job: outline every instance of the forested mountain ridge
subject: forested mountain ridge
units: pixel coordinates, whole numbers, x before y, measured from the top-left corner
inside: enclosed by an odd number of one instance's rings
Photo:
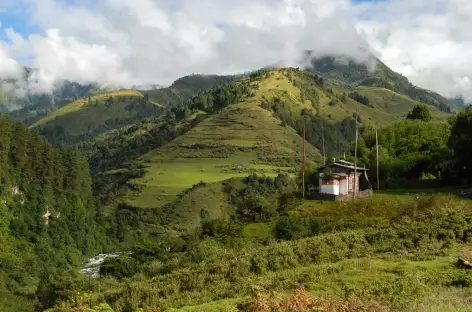
[[[173,82],[172,85],[166,88],[162,88],[157,90],[151,90],[147,91],[150,99],[162,105],[167,106],[179,103],[189,99],[196,94],[202,91],[208,90],[216,86],[239,79],[242,75],[200,75],[196,74],[182,77]]]
[[[65,80],[56,83],[52,92],[41,92],[36,84],[35,79],[36,70],[28,68],[24,68],[23,77],[16,79],[6,79],[0,80],[0,105],[4,106],[11,117],[15,120],[21,121],[28,125],[32,124],[44,116],[65,105],[80,98],[92,94],[98,90],[98,86],[92,83],[86,84]]]
[[[96,136],[104,132],[123,126],[129,125],[149,116],[158,115],[164,108],[160,105],[150,100],[147,94],[132,90],[118,90],[104,93],[77,100],[64,106],[49,114],[29,127],[35,129],[42,135],[48,139],[55,146],[62,144],[73,145],[91,140]]]
[[[444,112],[451,112],[455,104],[436,93],[416,87],[409,82],[407,78],[393,71],[375,57],[375,70],[370,70],[366,64],[360,63],[348,57],[335,57],[331,56],[311,59],[310,64],[305,70],[311,71],[331,81],[334,86],[341,86],[346,89],[357,89],[361,86],[372,87],[389,90],[406,97],[438,108]],[[63,106],[80,99],[85,99],[108,91],[98,89],[94,84],[82,85],[68,81],[60,83],[52,94],[32,94],[18,100],[22,103],[14,103],[15,99],[5,95],[0,103],[7,107],[26,106],[22,109],[11,111],[10,115],[16,120],[20,120],[29,125],[54,115],[54,111]],[[227,76],[209,75],[190,75],[177,79],[170,87],[137,91],[148,96],[150,102],[164,106],[172,106],[188,99],[199,92],[206,90],[223,83],[239,79],[242,75]],[[89,110],[87,113],[77,114],[74,119],[81,119],[86,115],[100,114],[105,116],[99,120],[91,121],[84,119],[83,121],[88,122],[91,129],[89,134],[85,131],[80,131],[80,135],[70,134],[76,138],[68,140],[67,133],[63,134],[61,139],[55,138],[61,131],[61,126],[48,125],[44,134],[55,143],[73,144],[77,142],[89,140],[101,132],[127,125],[139,120],[146,116],[158,115],[160,111],[152,111],[152,107],[137,107],[134,112],[135,116],[124,120],[120,113],[116,112],[113,106],[104,111]],[[382,95],[381,102],[392,102]],[[108,124],[104,127],[99,125],[104,119]],[[402,109],[403,114],[409,109]],[[116,107],[118,111],[125,109]]]
[[[194,94],[212,87],[236,79],[240,76],[191,75],[180,78],[169,87],[149,90],[124,90],[108,91],[104,89],[99,89],[93,85],[82,86],[66,82],[56,88],[53,94],[33,95],[29,96],[29,104],[23,103],[24,108],[9,113],[13,119],[22,121],[31,127],[35,128],[55,146],[62,144],[72,145],[93,140],[96,136],[108,131],[135,123],[144,118],[158,115],[163,111],[163,107],[175,105],[190,98]]]
[[[96,221],[97,206],[92,194],[92,183],[87,160],[77,150],[66,148],[53,149],[50,144],[37,133],[28,131],[25,126],[18,122],[14,124],[8,117],[0,116],[0,246],[0,304],[2,311],[32,311],[34,305],[42,306],[54,303],[57,294],[51,294],[48,287],[63,271],[81,264],[84,256],[100,251],[108,243],[103,231]]]

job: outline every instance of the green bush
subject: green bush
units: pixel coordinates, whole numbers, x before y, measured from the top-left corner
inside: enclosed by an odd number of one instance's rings
[[[274,229],[274,236],[279,239],[289,240],[301,237],[304,231],[304,229],[297,217],[287,216],[281,216],[276,222]]]
[[[100,268],[100,275],[105,276],[112,276],[118,279],[128,278],[133,276],[139,271],[140,263],[134,258],[127,256],[121,256],[119,257],[106,259]]]

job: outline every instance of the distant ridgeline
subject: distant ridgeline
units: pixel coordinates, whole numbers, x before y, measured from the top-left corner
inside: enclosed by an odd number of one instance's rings
[[[83,256],[99,250],[105,236],[101,234],[96,225],[95,216],[96,209],[91,188],[92,182],[87,161],[77,150],[66,148],[53,149],[50,144],[37,133],[28,131],[20,122],[14,123],[7,117],[0,116],[0,299],[1,311],[30,311],[37,295],[41,293],[60,271],[80,264],[83,260]],[[47,294],[40,295],[45,301],[52,300]]]

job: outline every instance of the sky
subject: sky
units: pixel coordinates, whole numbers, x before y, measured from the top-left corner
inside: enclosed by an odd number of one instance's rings
[[[0,79],[20,78],[22,65],[37,69],[29,81],[11,87],[27,89],[31,92],[51,92],[58,81],[66,79],[83,83],[96,82],[108,87],[124,87],[143,84],[168,85],[181,76],[195,73],[208,74],[228,74],[245,72],[273,64],[288,66],[300,66],[304,50],[313,50],[316,55],[348,55],[360,62],[369,62],[371,52],[394,70],[406,76],[414,84],[437,92],[448,97],[461,95],[472,102],[472,19],[472,0],[186,0],[0,0]]]

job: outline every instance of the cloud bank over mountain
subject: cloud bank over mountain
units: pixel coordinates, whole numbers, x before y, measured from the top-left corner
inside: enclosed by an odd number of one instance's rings
[[[4,78],[20,77],[22,64],[38,69],[30,79],[29,88],[35,91],[50,91],[58,80],[66,79],[84,83],[97,82],[109,86],[128,86],[140,84],[169,84],[178,77],[193,73],[221,74],[242,72],[280,63],[291,66],[299,66],[304,50],[313,50],[317,55],[334,54],[347,54],[362,62],[367,61],[368,52],[372,52],[393,69],[407,76],[414,84],[437,91],[447,96],[462,94],[468,99],[472,99],[472,55],[468,52],[472,46],[472,33],[468,30],[472,24],[472,3],[466,0],[396,0],[354,3],[348,0],[251,0],[232,1],[210,0],[199,1],[187,0],[106,0],[100,1],[25,0],[18,2],[0,2],[0,7],[13,10],[35,27],[35,31],[27,33],[8,27],[1,28],[5,38],[0,44],[0,75]]]

